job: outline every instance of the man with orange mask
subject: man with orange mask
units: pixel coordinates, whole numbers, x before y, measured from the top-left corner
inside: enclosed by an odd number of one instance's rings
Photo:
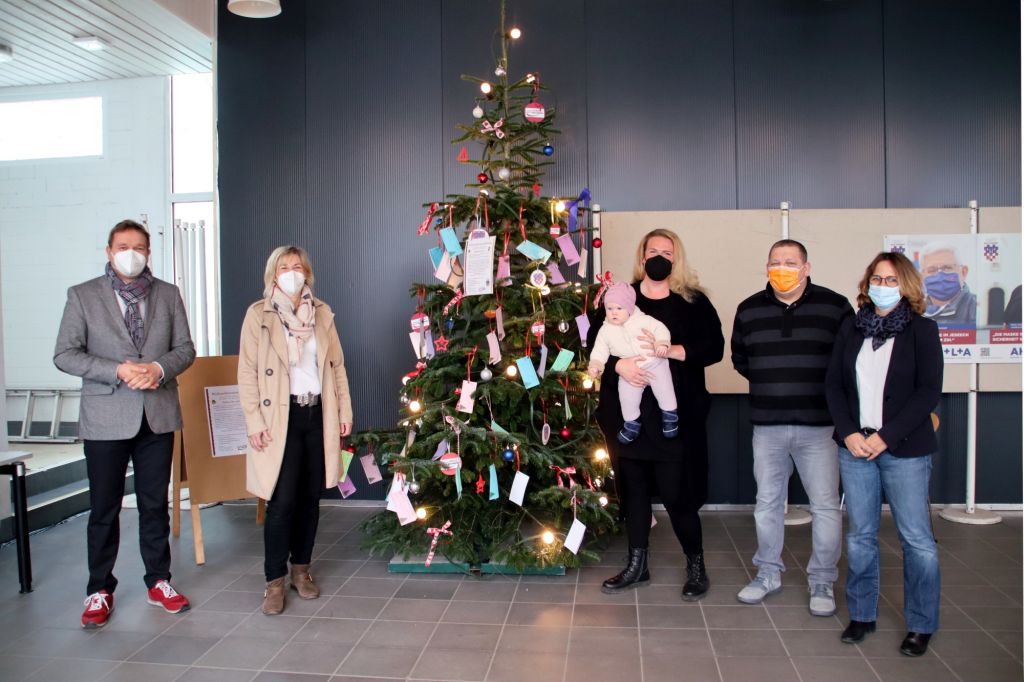
[[[786,239],[774,243],[769,252],[766,288],[743,301],[737,309],[731,341],[732,359],[735,369],[749,381],[751,421],[753,425],[753,466],[757,489],[755,516],[758,547],[752,561],[759,570],[754,580],[736,595],[741,603],[756,604],[782,589],[784,521],[788,482],[795,465],[809,498],[812,517],[812,553],[808,563],[809,609],[814,616],[831,616],[835,611],[833,585],[841,552],[842,521],[840,508],[837,446],[832,438],[833,425],[826,402],[824,382],[835,335],[844,319],[854,313],[846,297],[811,282],[806,248],[797,241]]]

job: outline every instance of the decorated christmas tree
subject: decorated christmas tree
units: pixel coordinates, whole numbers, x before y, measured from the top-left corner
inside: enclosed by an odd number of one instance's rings
[[[542,170],[553,162],[556,112],[541,103],[546,89],[537,72],[513,76],[509,56],[522,32],[505,24],[505,2],[501,0],[495,78],[462,77],[475,85],[476,104],[461,136],[453,142],[466,169],[469,192],[430,203],[417,233],[434,266],[434,282],[412,284],[410,370],[401,381],[402,417],[396,429],[361,433],[352,444],[370,450],[394,475],[388,492],[388,510],[369,518],[364,527],[369,548],[376,553],[408,557],[438,553],[460,566],[475,568],[499,565],[513,570],[578,565],[585,558],[595,559],[593,539],[614,528],[614,506],[609,504],[608,478],[613,475],[593,415],[597,395],[585,371],[586,312],[601,291],[588,280],[588,191],[569,197],[542,196]]]

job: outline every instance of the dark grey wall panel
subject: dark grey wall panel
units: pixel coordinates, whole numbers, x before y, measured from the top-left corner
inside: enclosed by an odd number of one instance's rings
[[[506,27],[520,26],[524,35],[509,47],[510,79],[518,79],[530,72],[540,73],[542,84],[552,89],[541,92],[540,101],[548,108],[557,107],[556,126],[562,133],[552,141],[556,151],[551,159],[555,162],[544,179],[542,193],[551,196],[574,196],[585,186],[587,177],[587,121],[583,0],[525,0],[508,4]],[[443,62],[440,79],[435,86],[443,92],[443,122],[442,129],[445,193],[461,193],[467,191],[464,184],[475,181],[478,167],[457,162],[458,148],[448,143],[460,134],[455,125],[473,123],[474,98],[480,94],[479,87],[460,78],[464,74],[492,80],[500,49],[496,33],[499,20],[498,3],[475,0],[445,0],[442,5],[442,43]],[[469,158],[480,158],[480,145],[469,144]]]
[[[958,0],[902,0],[885,2],[886,133],[889,207],[964,206],[973,198],[988,206],[1021,205],[1021,109],[1020,3],[1009,0],[962,1]]]
[[[218,50],[218,131],[219,155],[218,186],[219,194],[223,353],[237,353],[241,323],[248,305],[262,296],[264,264],[271,250],[280,244],[305,242],[307,213],[305,166],[306,127],[305,40],[305,15],[303,3],[289,3],[289,11],[273,19],[262,21],[246,20],[226,12],[226,3],[220,3]]]
[[[719,0],[656,2],[623,2],[616,0],[592,0],[586,3],[586,26],[590,188],[605,210],[727,209],[736,207],[732,28],[730,4]]]
[[[406,320],[415,311],[408,290],[411,282],[430,279],[426,237],[417,238],[416,229],[424,213],[421,203],[442,197],[441,159],[446,146],[439,140],[441,100],[437,77],[440,67],[440,0],[412,3],[395,0],[370,2],[309,2],[307,6],[307,50],[306,201],[308,216],[302,241],[312,254],[318,277],[317,293],[334,308],[354,395],[354,417],[357,428],[393,426],[398,418],[400,378],[415,365]]]
[[[814,0],[735,0],[735,18],[738,208],[747,209],[777,207],[782,200],[789,200],[796,208],[875,207],[884,205],[884,135],[881,6],[877,0],[845,0],[837,3]]]
[[[978,415],[977,503],[1022,503],[1022,454],[1024,447],[1020,423],[1022,412],[1022,398],[1020,393],[996,393],[992,394],[979,394]],[[963,492],[952,499],[963,500]]]

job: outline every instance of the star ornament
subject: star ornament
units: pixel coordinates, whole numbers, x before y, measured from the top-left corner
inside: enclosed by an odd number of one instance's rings
[[[446,352],[448,349],[449,341],[444,335],[440,335],[434,342],[435,348],[437,352]]]

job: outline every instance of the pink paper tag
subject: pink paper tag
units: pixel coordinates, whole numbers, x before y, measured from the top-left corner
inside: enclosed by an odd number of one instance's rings
[[[587,335],[590,327],[590,323],[586,313],[583,313],[575,318],[578,329],[581,339],[583,347],[587,347]]]
[[[459,399],[455,408],[459,411],[472,414],[475,403],[474,395],[477,386],[476,382],[465,380],[462,383]]]
[[[506,336],[503,324],[503,306],[498,306],[495,312],[496,312],[495,320],[497,329],[497,338],[502,341]]]
[[[569,234],[564,234],[555,239],[563,255],[565,262],[569,265],[574,265],[580,261],[580,255]]]
[[[356,492],[356,487],[352,480],[352,476],[347,476],[344,481],[339,482],[338,487],[340,493],[343,499],[345,499]]]
[[[547,267],[549,278],[549,282],[553,285],[561,284],[565,282],[564,278],[557,264],[551,262]]]
[[[494,365],[500,362],[501,358],[501,352],[496,333],[492,331],[486,337],[488,345],[489,355],[488,364]]]
[[[510,257],[506,255],[499,256],[496,277],[496,281],[500,284],[505,284],[505,281],[511,277],[510,270]]]
[[[372,484],[383,480],[380,470],[374,459],[373,455],[368,454],[360,457],[359,459],[365,474],[368,482]]]

